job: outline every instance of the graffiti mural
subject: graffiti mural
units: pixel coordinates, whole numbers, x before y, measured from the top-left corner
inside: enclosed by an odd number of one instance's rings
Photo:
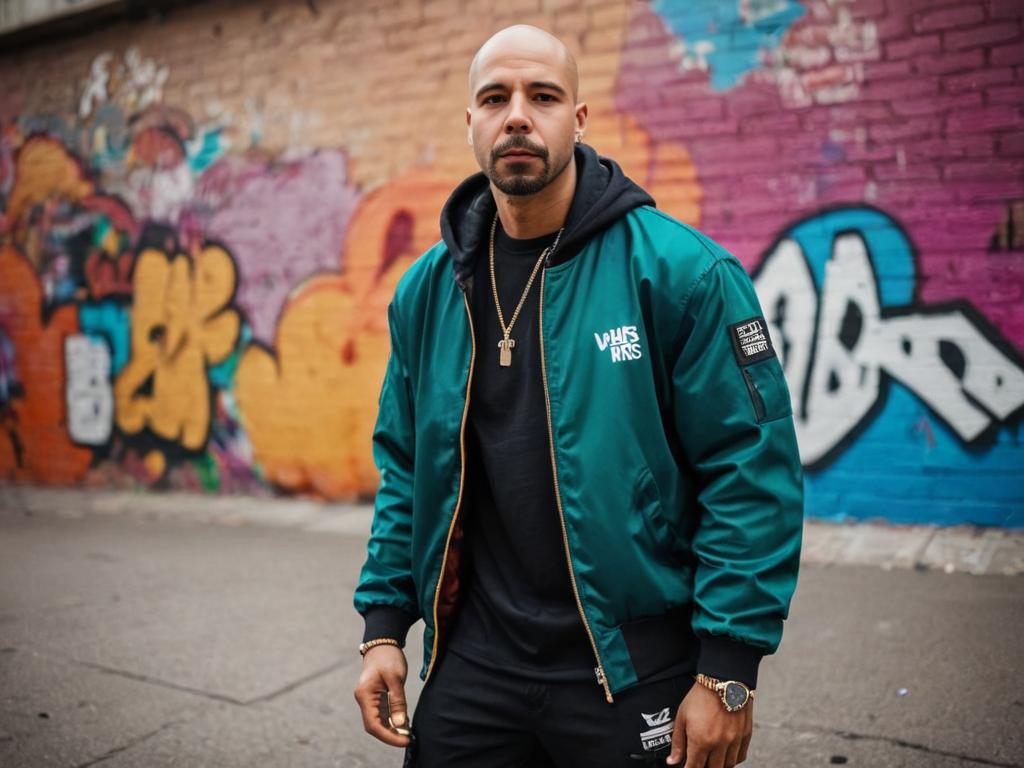
[[[63,305],[44,318],[44,295],[38,277],[27,259],[10,246],[0,246],[0,329],[13,348],[13,360],[4,364],[9,370],[13,370],[16,386],[6,385],[8,399],[0,404],[0,477],[16,480],[63,484],[80,481],[91,460],[91,451],[74,444],[68,431],[63,376],[65,338],[77,331],[77,308]]]
[[[968,446],[989,442],[1024,409],[1024,360],[968,302],[927,305],[916,299],[918,280],[912,245],[893,219],[871,208],[851,207],[813,216],[790,227],[762,261],[754,281],[766,312],[770,333],[778,345],[791,391],[803,464],[813,470],[824,466],[880,413],[890,380],[914,394],[951,433]]]
[[[369,448],[379,385],[389,351],[385,308],[404,269],[439,237],[438,214],[450,190],[475,167],[463,137],[465,66],[498,21],[434,18],[430,40],[450,27],[443,56],[414,30],[400,43],[353,30],[345,4],[308,18],[273,0],[263,9],[213,0],[196,11],[214,34],[187,32],[170,16],[153,38],[84,35],[76,54],[58,67],[37,66],[47,52],[0,53],[0,168],[0,480],[253,493],[282,492],[332,498],[368,497],[378,484]],[[1024,11],[1005,3],[883,3],[876,0],[662,0],[593,4],[572,0],[533,19],[566,39],[580,64],[590,117],[585,140],[614,159],[671,214],[707,232],[740,258],[752,274],[791,388],[812,516],[1024,526],[1021,425],[1024,408]],[[419,15],[420,0],[400,0],[404,11]],[[345,76],[310,79],[320,69]]]

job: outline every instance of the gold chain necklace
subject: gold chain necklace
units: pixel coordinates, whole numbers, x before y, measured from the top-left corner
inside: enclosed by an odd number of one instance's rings
[[[498,343],[499,351],[499,365],[503,367],[511,366],[512,350],[515,345],[515,340],[510,337],[511,331],[523,305],[538,271],[546,256],[556,248],[564,228],[560,228],[552,245],[542,251],[533,269],[508,325],[505,324],[496,286],[494,245],[498,216],[496,211],[490,232],[489,251],[489,261],[491,282],[494,301],[503,337]]]

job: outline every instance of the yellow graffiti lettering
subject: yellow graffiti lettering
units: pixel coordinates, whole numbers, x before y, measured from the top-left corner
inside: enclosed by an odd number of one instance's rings
[[[231,256],[219,246],[205,246],[194,258],[180,253],[172,257],[156,249],[146,249],[137,258],[133,280],[134,305],[132,311],[131,358],[116,380],[114,388],[118,427],[129,435],[147,428],[160,437],[179,443],[188,450],[200,450],[205,444],[208,436],[211,411],[207,366],[223,361],[231,352],[238,338],[240,319],[236,310],[230,306],[235,287],[236,271]]]

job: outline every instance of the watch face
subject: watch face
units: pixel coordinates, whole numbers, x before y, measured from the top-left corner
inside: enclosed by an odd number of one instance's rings
[[[749,696],[748,690],[741,684],[736,682],[728,682],[724,690],[725,703],[728,709],[733,710],[738,709],[744,706]]]

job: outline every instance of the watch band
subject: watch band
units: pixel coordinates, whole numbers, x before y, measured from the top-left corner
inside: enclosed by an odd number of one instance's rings
[[[727,710],[731,712],[737,711],[745,707],[750,700],[754,698],[755,692],[742,683],[734,680],[720,680],[699,672],[695,677],[696,682],[716,693]]]
[[[392,645],[397,647],[401,647],[401,644],[396,640],[392,638],[377,638],[364,642],[359,645],[359,652],[362,657],[372,648],[382,645]]]

